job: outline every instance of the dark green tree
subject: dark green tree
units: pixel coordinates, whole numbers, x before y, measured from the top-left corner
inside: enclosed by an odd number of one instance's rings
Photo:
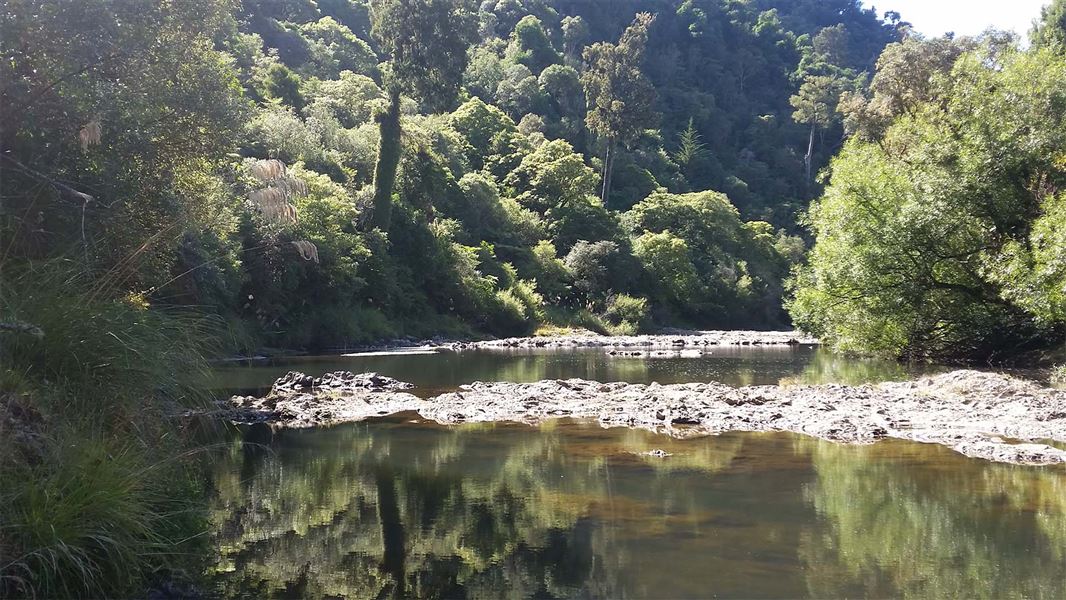
[[[511,60],[528,67],[533,74],[539,74],[545,67],[559,62],[560,57],[552,45],[540,20],[532,15],[527,15],[516,24],[507,53]]]
[[[372,0],[370,10],[373,34],[387,60],[383,76],[388,104],[377,116],[380,133],[378,156],[374,174],[373,224],[385,231],[389,227],[393,191],[401,154],[401,135],[400,103],[402,94],[414,97],[431,113],[449,109],[455,102],[467,62],[467,50],[476,37],[476,19],[471,0]]]
[[[275,63],[270,66],[266,74],[264,85],[264,92],[267,97],[276,99],[298,111],[304,107],[304,101],[300,89],[300,78],[292,70],[280,63]]]

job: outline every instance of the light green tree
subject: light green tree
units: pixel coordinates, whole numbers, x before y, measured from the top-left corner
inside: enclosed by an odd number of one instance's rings
[[[1055,46],[1061,51],[1066,50],[1066,0],[1053,0],[1050,4],[1046,5],[1042,10],[1040,19],[1036,21],[1029,36],[1034,47],[1048,47]]]
[[[601,200],[608,207],[613,165],[617,143],[628,144],[657,119],[654,110],[655,91],[651,83],[641,70],[648,38],[648,30],[655,18],[650,13],[639,13],[616,44],[601,42],[586,48],[584,55],[586,66],[583,81],[589,106],[586,121],[589,130],[605,140],[605,154],[603,162]]]
[[[815,136],[818,129],[823,129],[831,125],[836,117],[836,108],[840,95],[840,84],[834,77],[822,75],[808,75],[803,82],[798,92],[790,98],[790,102],[794,109],[793,118],[797,123],[808,125],[809,129],[808,147],[804,159],[807,180],[811,181]]]
[[[826,192],[811,208],[810,221],[817,238],[808,266],[798,273],[790,309],[796,324],[843,349],[916,359],[985,359],[996,352],[1011,352],[1055,341],[1063,322],[1062,209],[1058,191],[1066,180],[1066,119],[1057,107],[1066,102],[1066,59],[1052,50],[1008,51],[987,45],[958,59],[936,101],[920,103],[895,119],[877,143],[852,138],[832,165],[833,179]]]

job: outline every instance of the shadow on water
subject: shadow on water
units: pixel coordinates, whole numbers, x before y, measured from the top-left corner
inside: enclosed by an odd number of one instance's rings
[[[212,576],[223,597],[473,598],[822,597],[860,596],[1031,598],[1066,598],[1066,474],[1062,470],[1013,467],[966,459],[941,447],[893,441],[863,447],[841,446],[789,434],[736,434],[680,441],[644,432],[561,421],[534,428],[509,424],[442,427],[405,414],[379,421],[318,430],[284,431],[264,446],[233,440],[229,456],[214,467],[217,562]],[[672,454],[662,458],[643,454],[655,448]]]

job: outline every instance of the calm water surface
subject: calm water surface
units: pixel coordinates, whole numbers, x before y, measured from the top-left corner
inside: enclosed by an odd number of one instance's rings
[[[791,434],[735,434],[679,441],[645,432],[559,420],[536,428],[510,424],[446,427],[424,422],[414,414],[320,430],[286,431],[272,435],[254,429],[236,433],[213,468],[216,562],[211,571],[219,595],[230,598],[308,597],[551,598],[843,597],[988,598],[1066,598],[1066,469],[1000,466],[965,458],[941,447],[894,441],[859,447],[837,445]],[[699,358],[613,359],[593,351],[305,359],[295,363],[226,368],[219,372],[218,389],[256,388],[290,367],[317,374],[330,369],[374,370],[419,384],[421,391],[447,388],[476,379],[534,380],[549,377],[665,382],[716,379],[735,384],[787,381],[858,381],[908,377],[897,365],[844,361],[812,349],[735,349]],[[656,448],[672,455],[660,458],[641,454]]]
[[[713,348],[696,357],[669,352],[666,356],[610,356],[599,348],[486,350],[455,352],[298,357],[224,365],[217,368],[211,386],[221,391],[262,391],[268,389],[275,379],[292,369],[315,375],[341,369],[356,372],[374,371],[417,385],[416,393],[426,396],[452,390],[460,385],[476,381],[499,381],[530,382],[544,379],[577,378],[607,382],[611,381],[675,383],[718,381],[732,385],[766,385],[782,383],[844,383],[853,384],[891,380],[903,380],[915,375],[943,369],[926,366],[906,366],[896,362],[847,358],[816,347],[733,347]]]

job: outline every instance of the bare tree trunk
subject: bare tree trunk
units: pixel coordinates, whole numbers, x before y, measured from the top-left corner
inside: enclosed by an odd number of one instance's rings
[[[379,148],[373,182],[374,188],[372,224],[384,231],[388,230],[391,217],[392,196],[401,154],[401,140],[402,132],[400,118],[400,91],[391,91],[389,104],[385,112],[377,116],[380,134]]]
[[[609,196],[610,192],[614,158],[615,158],[615,139],[609,138],[607,142],[607,147],[604,161],[602,182],[601,201],[605,208],[609,208]]]
[[[806,180],[809,182],[812,178],[812,170],[813,154],[815,130],[815,126],[812,122],[810,132],[808,149],[804,159],[806,168]]]

